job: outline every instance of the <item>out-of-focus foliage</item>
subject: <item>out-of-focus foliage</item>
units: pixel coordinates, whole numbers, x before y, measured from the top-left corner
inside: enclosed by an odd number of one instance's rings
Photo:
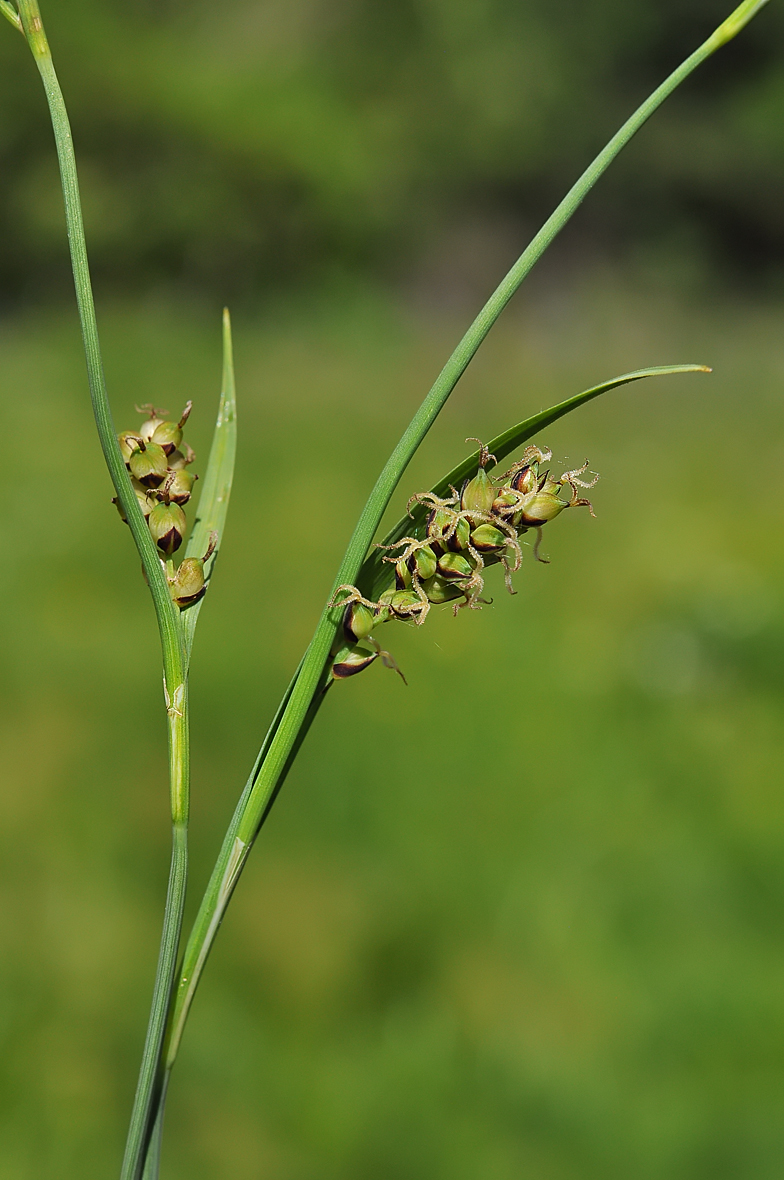
[[[727,14],[724,0],[663,0],[655,5],[614,0],[391,0],[209,0],[82,0],[77,4],[48,0],[43,11],[71,112],[80,163],[94,270],[103,284],[186,284],[233,301],[277,281],[354,267],[406,273],[427,243],[478,222],[520,241],[640,99]],[[707,264],[739,260],[760,267],[784,253],[780,195],[784,184],[784,11],[772,4],[733,45],[704,67],[666,107],[603,183],[601,205],[589,201],[574,233],[620,250],[693,254]],[[66,289],[61,212],[43,96],[21,40],[8,25],[0,38],[0,164],[2,168],[0,282],[4,300]]]
[[[706,361],[716,374],[612,393],[546,432],[558,460],[600,470],[595,519],[571,512],[545,543],[551,566],[525,561],[516,588],[479,613],[434,612],[425,632],[392,623],[382,632],[410,685],[377,667],[331,692],[242,879],[196,1002],[171,1090],[163,1175],[175,1180],[779,1180],[782,1160],[784,761],[782,298],[716,296],[714,279],[732,262],[772,274],[784,256],[784,5],[774,4],[689,82],[624,153],[491,335],[402,484],[392,516],[463,454],[465,435],[485,436],[609,375],[656,362]],[[466,323],[447,306],[476,254],[486,288],[600,145],[647,91],[725,16],[732,1],[420,0],[42,0],[73,120],[116,424],[135,425],[134,402],[195,406],[190,427],[203,472],[220,378],[220,303],[247,301],[235,319],[240,432],[237,478],[221,561],[201,618],[193,663],[193,908],[264,730],[310,635],[360,506],[398,435]],[[20,37],[0,25],[0,269],[3,462],[0,466],[0,653],[0,1180],[65,1180],[117,1173],[146,1020],[168,864],[168,802],[156,628],[130,539],[113,509],[91,417],[69,274],[53,146],[38,78]],[[601,259],[564,277],[558,262],[575,250]],[[606,266],[613,253],[634,255],[635,284]],[[414,279],[399,302],[380,292],[388,277]],[[18,305],[51,297],[69,301],[34,314]],[[422,305],[437,286],[440,312]]]
[[[389,623],[379,634],[406,672],[410,687],[379,666],[332,690],[254,852],[215,947],[173,1077],[162,1177],[176,1180],[780,1180],[782,1162],[784,818],[784,513],[781,304],[667,301],[590,276],[567,300],[540,269],[493,333],[405,478],[393,514],[474,444],[464,444],[609,375],[651,360],[708,360],[716,373],[620,389],[556,424],[542,439],[567,466],[589,459],[603,477],[592,493],[598,518],[571,512],[545,540],[549,567],[526,558],[510,599],[498,570],[481,613],[434,610],[424,630]],[[17,317],[0,337],[8,445],[0,474],[3,503],[0,719],[0,1177],[4,1180],[73,1180],[116,1175],[146,1021],[168,863],[166,754],[155,624],[131,542],[112,505],[90,414],[75,318]],[[351,297],[334,289],[307,304],[235,319],[241,439],[226,544],[199,623],[193,666],[193,908],[266,725],[309,637],[356,515],[383,461],[462,321],[420,320],[364,288]],[[152,303],[103,311],[106,359],[118,425],[135,421],[133,401],[196,402],[188,431],[203,471],[220,374],[220,315]]]

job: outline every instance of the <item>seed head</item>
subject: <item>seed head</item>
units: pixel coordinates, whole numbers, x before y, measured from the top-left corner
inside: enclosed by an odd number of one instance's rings
[[[592,509],[589,501],[579,496],[579,489],[592,487],[597,479],[583,480],[588,464],[556,477],[540,467],[551,459],[551,451],[532,446],[526,448],[520,461],[493,484],[485,469],[495,458],[481,442],[477,474],[449,497],[441,497],[433,492],[416,493],[408,502],[427,509],[426,527],[414,526],[411,534],[386,547],[393,552],[383,559],[394,566],[395,582],[374,604],[354,586],[339,586],[339,592],[350,595],[330,604],[344,607],[343,636],[347,643],[337,654],[333,675],[342,679],[364,669],[380,655],[385,666],[395,667],[392,657],[382,651],[370,631],[381,622],[393,618],[423,624],[432,605],[452,602],[454,615],[465,609],[478,609],[489,601],[482,597],[486,567],[501,564],[507,589],[514,594],[511,577],[522,565],[521,535],[535,529],[537,539],[532,554],[537,561],[548,561],[539,552],[543,526],[569,507],[584,505]]]

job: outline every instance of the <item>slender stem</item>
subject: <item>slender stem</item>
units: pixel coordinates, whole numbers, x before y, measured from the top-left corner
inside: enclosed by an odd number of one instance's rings
[[[154,1117],[161,1104],[164,1088],[164,1079],[160,1064],[167,1018],[169,1009],[181,930],[187,868],[187,827],[182,824],[174,824],[172,854],[160,949],[149,1021],[127,1140],[121,1175],[123,1180],[138,1180],[142,1175],[153,1128]]]
[[[158,1180],[159,1173],[166,1094],[170,1074],[167,1073],[162,1086],[158,1104],[157,1113],[150,1137],[143,1174],[143,1180]]]
[[[42,78],[51,116],[61,175],[68,237],[92,403],[100,441],[109,472],[141,558],[154,603],[160,635],[164,670],[164,687],[169,729],[169,761],[172,817],[172,856],[161,943],[149,1022],[122,1175],[124,1180],[139,1180],[161,1084],[160,1056],[175,978],[187,878],[187,838],[189,773],[186,662],[178,607],[173,604],[159,557],[135,495],[119,448],[108,402],[90,277],[71,131],[63,98],[44,31],[37,0],[18,0],[20,22]]]
[[[489,331],[519,286],[616,156],[672,92],[706,59],[738,33],[768,0],[747,0],[645,100],[583,173],[488,300],[451,355],[384,468],[362,512],[333,585],[355,582],[388,502],[410,460]],[[271,738],[266,739],[264,760],[245,788],[200,907],[186,947],[175,1007],[174,1028],[167,1057],[167,1068],[171,1068],[193,996],[226,907],[256,835],[299,744],[300,729],[321,703],[315,695],[323,678],[341,612],[326,605],[283,712]]]
[[[302,669],[303,661],[280,704],[235,810],[186,947],[178,990],[168,1037],[165,1061],[167,1074],[171,1072],[178,1050],[183,1030],[196,989],[229,901],[252,844],[239,837],[247,805]],[[261,827],[306,737],[330,686],[330,679],[323,679],[300,726],[284,767],[268,800],[266,810],[259,823]]]
[[[163,1078],[158,1099],[157,1113],[150,1136],[143,1174],[143,1180],[158,1180],[159,1173],[166,1099],[170,1077],[170,1071],[166,1071]]]

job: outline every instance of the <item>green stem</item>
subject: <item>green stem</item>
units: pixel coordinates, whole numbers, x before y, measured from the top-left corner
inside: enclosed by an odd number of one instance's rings
[[[451,355],[384,468],[362,512],[333,585],[355,583],[384,511],[402,474],[495,321],[538,260],[612,162],[655,111],[694,70],[738,32],[768,0],[745,0],[708,40],[695,51],[637,109],[575,183],[488,300]],[[173,1064],[185,1020],[210,949],[250,849],[297,746],[300,729],[319,703],[314,697],[322,680],[341,612],[326,605],[277,727],[266,745],[266,755],[256,774],[246,787],[218,859],[186,947],[174,1013],[174,1025],[167,1057],[167,1068]]]
[[[304,659],[280,704],[235,810],[187,944],[167,1044],[165,1065],[168,1077],[176,1058],[184,1026],[202,973],[219,927],[252,844],[241,837],[243,818],[260,772],[265,762],[305,663]],[[319,690],[313,697],[288,754],[287,761],[267,801],[267,805],[259,823],[261,827],[291,767],[323,701],[331,681],[323,675]]]
[[[122,459],[112,419],[105,382],[91,283],[70,125],[36,0],[17,0],[21,24],[43,82],[53,127],[62,182],[68,238],[93,409],[104,457],[143,564],[155,608],[160,635],[164,670],[164,688],[169,726],[169,757],[173,834],[171,866],[162,937],[149,1024],[123,1171],[123,1180],[140,1180],[153,1112],[157,1105],[156,1081],[160,1076],[160,1055],[174,982],[187,876],[187,837],[189,778],[186,666],[179,612],[171,599],[163,569]]]
[[[187,874],[187,829],[184,824],[173,825],[172,854],[161,941],[149,1021],[127,1140],[121,1175],[123,1180],[138,1180],[142,1175],[148,1148],[153,1132],[153,1120],[157,1111],[162,1108],[165,1080],[161,1066],[162,1051],[173,986],[182,921],[183,904]]]

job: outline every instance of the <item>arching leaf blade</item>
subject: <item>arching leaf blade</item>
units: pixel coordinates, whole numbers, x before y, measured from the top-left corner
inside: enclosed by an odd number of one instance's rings
[[[488,448],[499,463],[535,434],[579,407],[613,389],[650,377],[712,371],[705,365],[688,364],[684,365],[654,367],[638,370],[613,378],[525,419],[489,441]],[[363,565],[358,584],[374,599],[390,583],[393,575],[392,567],[383,561],[383,550],[376,549],[369,554]],[[430,489],[437,496],[447,495],[452,487],[459,487],[463,480],[474,473],[478,464],[479,452],[475,451],[455,467]],[[404,536],[412,534],[423,522],[428,510],[419,504],[412,506],[411,512],[399,520],[384,538],[383,545],[392,545]],[[488,470],[494,465],[489,463]]]

